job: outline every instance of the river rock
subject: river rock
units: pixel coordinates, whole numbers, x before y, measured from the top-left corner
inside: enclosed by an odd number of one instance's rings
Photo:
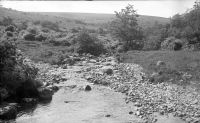
[[[90,85],[86,85],[85,87],[85,91],[91,91],[92,89]]]
[[[162,61],[157,61],[156,66],[158,67],[162,66],[166,66],[166,63]]]
[[[64,58],[64,63],[70,65],[70,66],[75,64],[75,60],[72,58],[66,58],[65,60]]]
[[[67,64],[64,64],[62,67],[62,69],[67,69],[68,68]]]
[[[163,61],[157,61],[156,66],[157,70],[161,71],[165,71],[167,67],[167,64]]]
[[[101,68],[104,74],[105,72],[108,76],[109,75],[113,74],[113,67],[111,66],[103,66],[105,67]]]
[[[54,91],[49,88],[48,88],[41,87],[37,89],[39,94],[39,99],[42,100],[51,100],[52,98],[53,92]]]
[[[94,59],[89,60],[90,63],[94,63],[98,62]]]
[[[0,119],[5,120],[15,119],[17,115],[17,104],[15,103],[11,103],[1,106],[0,107]]]
[[[51,86],[46,87],[54,91],[55,92],[59,90],[59,87],[54,85],[49,85]]]

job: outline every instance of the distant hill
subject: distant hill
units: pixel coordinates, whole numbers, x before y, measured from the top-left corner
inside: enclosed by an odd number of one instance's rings
[[[10,9],[0,7],[0,20],[4,17],[8,17],[12,18],[16,21],[38,21],[36,20],[44,21],[48,21],[57,22],[58,24],[62,24],[70,28],[78,26],[93,26],[93,27],[97,26],[97,27],[101,26],[106,23],[112,21],[115,17],[115,15],[113,14],[102,14],[84,13],[78,13],[56,12],[34,12],[22,12]],[[165,24],[169,22],[169,18],[157,17],[151,16],[147,16],[141,15],[138,20],[139,24],[144,28],[153,26],[155,23],[156,22],[160,24]]]
[[[40,14],[48,15],[52,15],[58,17],[69,18],[79,20],[81,20],[87,23],[99,24],[106,23],[110,21],[115,18],[115,15],[113,14],[103,14],[87,13],[69,13],[67,12],[63,13],[61,12],[57,13],[59,12],[51,13],[45,12]],[[160,24],[164,24],[169,23],[170,19],[169,18],[159,17],[143,15],[140,15],[138,21],[140,25],[141,26],[145,28],[146,27],[150,27],[154,25],[156,21],[157,22]]]
[[[30,22],[39,21],[48,21],[56,23],[63,26],[63,27],[70,28],[81,26],[84,26],[84,24],[80,22],[78,22],[70,18],[57,17],[49,15],[44,15],[40,13],[23,12],[14,10],[1,7],[0,8],[0,19],[1,21],[4,17],[8,17],[11,18],[16,22],[22,22],[26,21]]]

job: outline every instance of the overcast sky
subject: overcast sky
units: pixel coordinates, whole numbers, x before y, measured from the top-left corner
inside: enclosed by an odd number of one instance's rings
[[[114,11],[119,11],[123,8],[128,4],[130,4],[134,5],[136,10],[137,10],[138,14],[145,15],[157,16],[164,17],[168,17],[172,16],[177,13],[182,13],[189,9],[190,8],[192,8],[195,1],[196,0],[153,0],[155,1],[147,0],[139,0],[135,1],[0,1],[4,8],[5,7],[27,12],[72,12],[93,13],[114,13]]]

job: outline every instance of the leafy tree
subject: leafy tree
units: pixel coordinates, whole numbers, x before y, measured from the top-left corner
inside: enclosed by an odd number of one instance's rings
[[[186,14],[186,18],[188,25],[190,25],[193,29],[195,31],[200,31],[200,2],[196,1],[194,6],[193,7],[193,8],[190,12]]]
[[[139,17],[139,16],[134,9],[133,5],[129,5],[123,9],[119,12],[115,12],[116,18],[116,19],[111,22],[111,30],[114,36],[124,43],[125,49],[126,50],[137,50],[142,48],[143,46],[143,41],[142,43],[143,35],[141,28],[138,25],[137,21],[137,17]]]
[[[171,26],[178,28],[184,28],[185,24],[185,22],[183,16],[179,14],[177,14],[173,16],[171,20]]]
[[[185,33],[186,35],[187,40],[188,38],[189,44],[196,44],[200,45],[200,1],[196,1],[194,5],[192,10],[188,13],[185,14],[185,18],[187,23],[187,28],[185,28],[185,30],[188,29],[190,29],[190,33],[188,34],[189,33]]]

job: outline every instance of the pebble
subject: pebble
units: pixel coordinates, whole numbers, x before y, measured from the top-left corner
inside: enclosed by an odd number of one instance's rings
[[[129,114],[133,114],[133,111],[130,111]]]
[[[90,85],[86,85],[85,90],[86,91],[91,91],[92,89]]]
[[[110,116],[112,115],[109,114],[105,115],[105,117],[112,117]]]

